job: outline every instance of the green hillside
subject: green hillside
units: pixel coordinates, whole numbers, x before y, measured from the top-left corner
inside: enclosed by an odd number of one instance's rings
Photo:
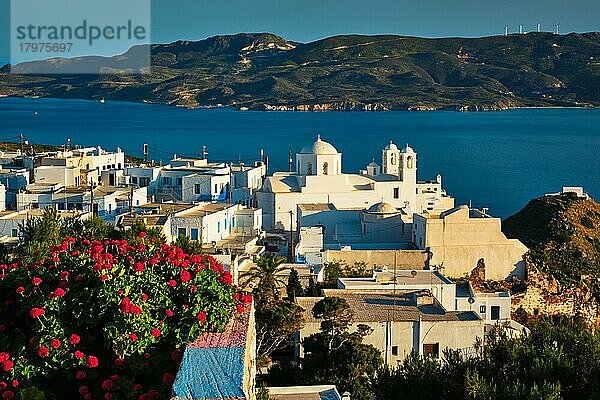
[[[476,38],[429,39],[389,35],[381,36],[348,35],[332,37],[305,44],[291,42],[270,33],[218,36],[195,42],[187,41],[152,45],[152,70],[140,76],[124,75],[121,70],[124,60],[134,59],[141,47],[133,48],[121,56],[109,58],[91,57],[33,63],[30,67],[50,67],[58,75],[22,76],[8,74],[8,66],[0,70],[0,95],[121,100],[172,104],[189,107],[232,106],[265,109],[265,105],[308,108],[356,110],[369,109],[425,109],[488,110],[527,106],[600,106],[600,33],[558,35],[543,33]],[[98,75],[64,75],[75,70],[79,63],[96,66]]]
[[[572,282],[581,280],[586,275],[592,275],[587,280],[596,281],[595,277],[600,276],[600,205],[593,200],[580,198],[573,194],[566,194],[558,196],[546,196],[532,200],[519,212],[503,221],[502,228],[505,234],[511,238],[516,238],[520,240],[531,249],[532,261],[544,271],[564,282]]]

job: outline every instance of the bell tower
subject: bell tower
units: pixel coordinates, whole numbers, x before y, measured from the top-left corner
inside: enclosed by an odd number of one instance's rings
[[[400,163],[400,152],[397,146],[391,141],[382,151],[382,174],[398,175],[399,171]]]
[[[400,169],[400,177],[403,182],[407,183],[416,184],[417,180],[417,153],[407,144],[405,149],[401,152]]]

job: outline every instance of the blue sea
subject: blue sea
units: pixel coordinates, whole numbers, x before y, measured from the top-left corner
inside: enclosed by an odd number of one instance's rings
[[[104,103],[80,100],[2,98],[0,102],[0,140],[18,141],[19,133],[32,143],[63,144],[70,138],[73,145],[91,146],[98,145],[113,150],[118,146],[131,155],[142,156],[142,143],[148,143],[152,160],[168,162],[173,154],[196,157],[206,144],[209,159],[219,161],[243,161],[248,163],[259,158],[261,148],[270,158],[270,172],[288,169],[288,151],[295,153],[319,134],[343,153],[343,171],[356,172],[373,160],[381,162],[381,149],[391,140],[403,147],[408,142],[418,154],[418,174],[420,180],[433,179],[439,172],[443,177],[443,187],[457,199],[457,204],[471,204],[475,207],[489,207],[491,215],[506,217],[518,211],[532,198],[560,190],[562,186],[583,186],[590,195],[600,198],[600,109],[524,109],[486,113],[430,112],[279,112],[239,111],[231,109],[206,109],[188,110],[168,106],[109,101]]]

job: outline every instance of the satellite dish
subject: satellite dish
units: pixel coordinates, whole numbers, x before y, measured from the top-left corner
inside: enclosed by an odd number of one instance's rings
[[[469,298],[468,300],[469,304],[473,304],[475,303],[475,299],[473,297],[469,297]]]

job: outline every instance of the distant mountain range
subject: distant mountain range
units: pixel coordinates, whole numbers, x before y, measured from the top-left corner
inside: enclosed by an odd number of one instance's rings
[[[388,35],[384,36],[347,35],[332,37],[306,44],[291,42],[270,33],[218,36],[199,41],[182,41],[151,46],[152,68],[142,75],[132,76],[119,71],[123,65],[131,65],[141,47],[133,47],[125,54],[113,57],[85,57],[69,59],[54,59],[28,64],[28,68],[51,68],[57,75],[8,75],[8,65],[0,69],[0,95],[119,100],[169,104],[187,107],[233,106],[244,109],[336,110],[414,110],[440,109],[463,110],[491,110],[530,106],[571,106],[600,107],[600,33],[558,35],[543,33],[476,38],[453,38],[431,39]],[[68,75],[84,63],[88,70],[92,64],[99,73],[94,75]]]

